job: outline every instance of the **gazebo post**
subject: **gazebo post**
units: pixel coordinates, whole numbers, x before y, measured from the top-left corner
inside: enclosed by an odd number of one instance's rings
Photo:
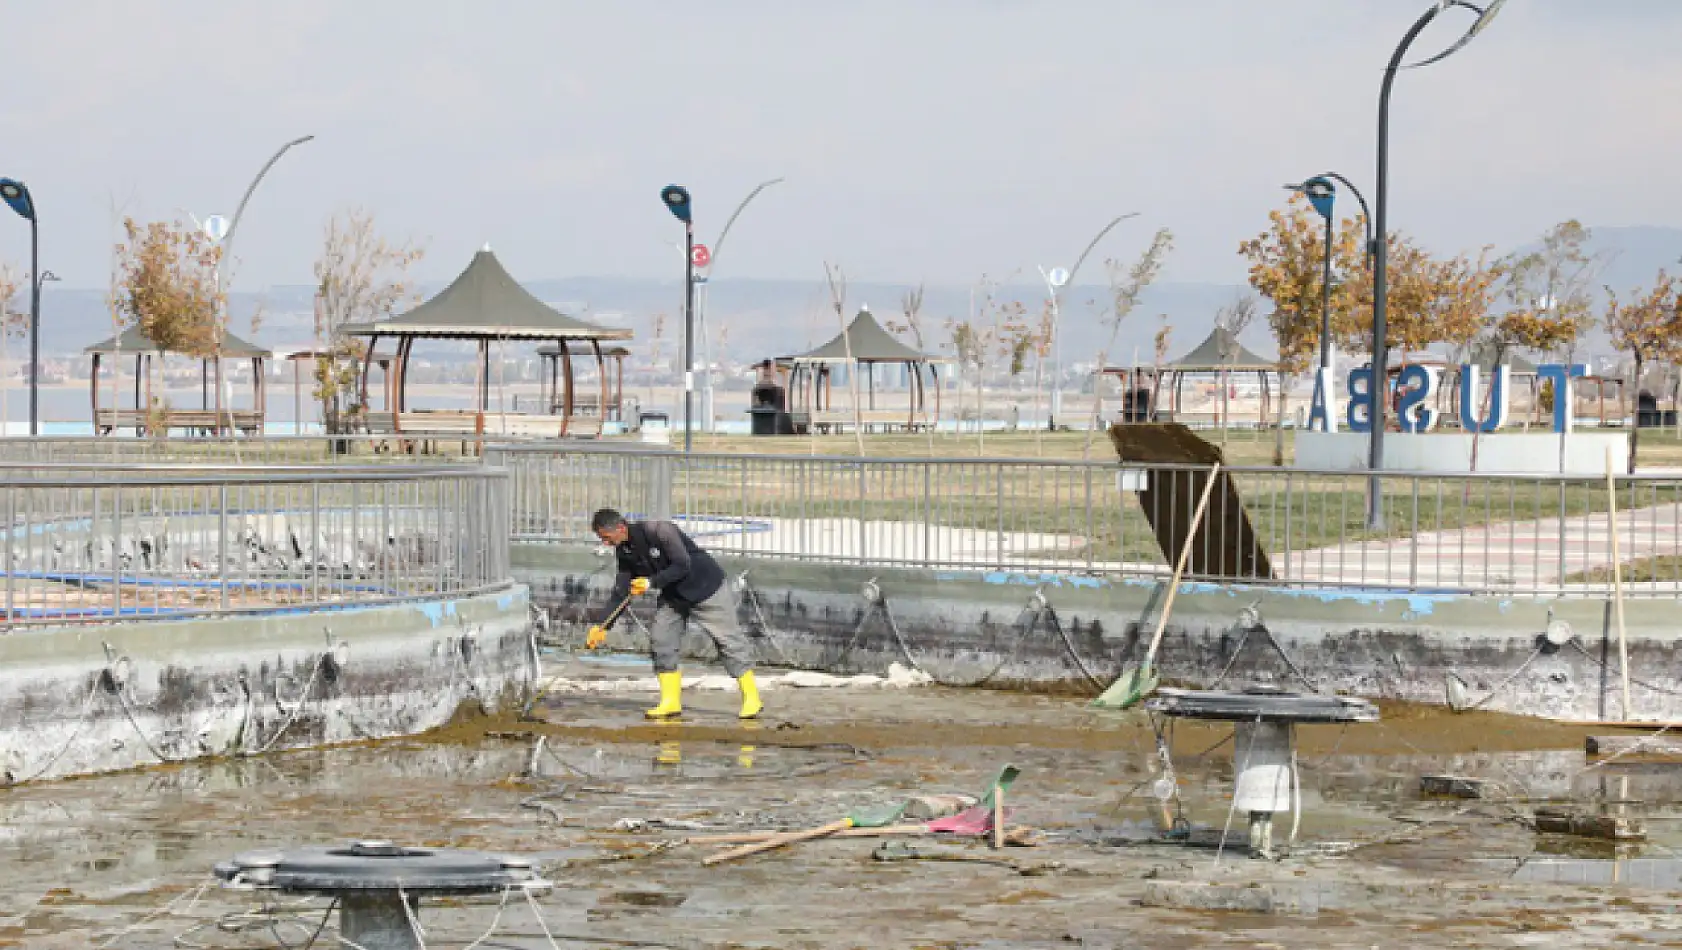
[[[564,363],[562,369],[562,379],[564,387],[563,404],[563,417],[569,421],[576,413],[576,380],[571,358],[570,348],[563,345],[561,352]]]
[[[624,364],[625,357],[623,353],[617,353],[615,357],[616,365],[616,378],[614,394],[614,421],[621,424],[625,424],[623,408]]]
[[[90,394],[93,426],[96,436],[101,434],[99,423],[99,402],[98,387],[101,354],[93,353],[92,368],[90,378]]]
[[[376,334],[370,336],[364,356],[361,376],[358,388],[358,399],[365,409],[369,408],[369,397],[368,393],[369,379],[375,359],[375,351],[380,337]],[[385,409],[390,409],[389,387],[390,375],[388,370],[382,373],[382,384],[387,390],[387,395]],[[329,362],[333,359],[329,353]]]
[[[291,360],[294,370],[294,435],[301,435],[301,383],[299,362],[295,353]]]
[[[605,362],[599,340],[591,339],[591,345],[596,359],[600,394],[598,408],[598,417],[600,422],[605,423],[607,418],[608,394],[609,390]],[[566,348],[570,354],[570,345]]]
[[[937,429],[942,413],[942,406],[941,402],[943,387],[938,372],[938,366],[931,362],[928,367],[935,384],[935,414],[932,426]]]
[[[406,411],[406,404],[407,370],[414,340],[413,336],[401,336],[399,346],[399,353],[397,361],[397,374],[395,387],[397,400],[397,412]]]

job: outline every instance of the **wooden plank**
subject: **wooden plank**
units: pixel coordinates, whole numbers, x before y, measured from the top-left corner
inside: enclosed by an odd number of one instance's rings
[[[1537,809],[1534,814],[1535,827],[1537,832],[1619,841],[1645,840],[1645,831],[1634,819],[1619,815],[1598,815],[1573,813],[1557,809]]]
[[[1585,751],[1590,756],[1614,756],[1627,757],[1634,756],[1646,759],[1682,760],[1682,734],[1677,735],[1619,736],[1598,736],[1592,735],[1585,737]]]
[[[1191,515],[1195,500],[1200,497],[1214,463],[1223,461],[1221,450],[1178,423],[1143,423],[1111,426],[1110,439],[1121,463],[1154,463],[1187,466],[1183,469],[1151,469],[1147,489],[1137,494],[1139,502],[1168,564],[1173,562],[1192,531]],[[1270,562],[1229,471],[1220,471],[1206,517],[1198,527],[1186,573],[1191,578],[1206,577],[1267,579],[1273,576]]]

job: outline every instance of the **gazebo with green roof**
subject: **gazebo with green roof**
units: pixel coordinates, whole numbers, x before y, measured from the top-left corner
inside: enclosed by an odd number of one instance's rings
[[[855,423],[868,429],[874,427],[915,429],[935,425],[940,415],[940,392],[938,366],[951,360],[923,353],[893,336],[878,323],[867,307],[860,310],[850,324],[832,340],[804,354],[780,358],[775,362],[789,373],[790,408],[797,429],[815,425],[820,431],[838,430]],[[876,366],[902,366],[908,375],[908,405],[903,409],[876,409]],[[835,410],[833,396],[834,369],[839,366],[863,374],[866,405],[856,407],[856,413]],[[934,384],[933,417],[929,415],[927,376]]]
[[[368,413],[369,431],[426,435],[494,434],[551,437],[600,434],[602,419],[599,408],[609,403],[603,341],[630,339],[631,331],[598,326],[561,313],[540,301],[510,276],[488,246],[477,252],[466,269],[445,290],[406,313],[386,319],[343,327],[344,334],[368,338],[370,355],[381,339],[395,340],[393,391],[395,402],[386,413]],[[549,413],[490,412],[490,344],[510,341],[556,345],[563,348],[567,383],[562,399]],[[408,404],[407,389],[410,361],[416,340],[470,340],[478,345],[478,375],[473,412],[411,410]],[[581,413],[571,386],[572,344],[585,344],[595,360],[601,392],[593,414]],[[370,363],[364,362],[360,383],[361,401],[366,406]]]
[[[204,355],[179,353],[160,346],[138,325],[132,325],[110,338],[86,347],[83,351],[91,356],[90,393],[94,433],[107,436],[118,429],[131,428],[142,435],[156,422],[166,430],[183,429],[191,433],[223,435],[233,431],[259,435],[264,427],[267,397],[264,366],[273,353],[224,330],[215,353]],[[191,409],[160,405],[159,416],[153,414],[152,368],[171,354],[199,359],[201,370],[201,408]],[[118,359],[131,355],[136,359],[132,407],[121,407],[120,391],[113,377],[112,406],[103,408],[100,401],[100,372],[102,360],[109,355],[113,373],[118,372]],[[246,409],[223,404],[223,359],[250,360],[252,368],[252,405]]]

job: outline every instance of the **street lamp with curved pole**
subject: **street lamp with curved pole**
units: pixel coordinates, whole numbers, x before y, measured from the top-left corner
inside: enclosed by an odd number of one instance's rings
[[[690,191],[682,185],[670,184],[661,190],[661,200],[670,213],[683,224],[685,232],[685,277],[684,372],[684,451],[687,456],[692,450],[694,371],[694,273],[693,206]]]
[[[710,331],[707,319],[707,291],[708,283],[702,283],[698,301],[699,320],[703,349],[702,361],[704,365],[703,406],[705,417],[705,429],[710,431],[712,427],[712,397]],[[731,213],[711,248],[709,270],[716,265],[718,257],[734,223],[747,206],[764,190],[785,180],[781,177],[762,182],[749,192]]]
[[[313,140],[314,135],[306,135],[290,141],[281,146],[262,167],[249,185],[242,197],[222,241],[223,253],[219,264],[225,264],[232,252],[233,242],[247,205],[255,190],[270,170],[288,150],[296,146]]]
[[[245,190],[226,232],[219,242],[221,249],[214,276],[218,295],[220,295],[227,263],[231,259],[234,239],[245,210],[252,195],[266,175],[285,153],[295,146],[313,140],[314,135],[307,135],[289,141],[281,146],[264,164]],[[216,400],[220,416],[223,388],[220,364],[221,330],[217,332],[217,361]],[[228,304],[224,300],[222,305],[225,309]],[[225,324],[225,317],[219,324]]]
[[[1378,120],[1374,263],[1373,267],[1374,301],[1369,455],[1368,464],[1372,473],[1369,486],[1368,521],[1370,528],[1382,528],[1384,522],[1378,474],[1383,466],[1383,446],[1388,395],[1387,376],[1387,242],[1389,115],[1391,93],[1396,76],[1401,69],[1421,68],[1441,61],[1462,49],[1487,28],[1506,0],[1495,0],[1482,7],[1463,0],[1437,0],[1410,28],[1394,51],[1386,69],[1381,85]],[[1463,7],[1477,14],[1477,19],[1456,43],[1436,55],[1415,63],[1404,65],[1403,60],[1411,44],[1436,17],[1454,7]]]
[[[1333,212],[1335,203],[1336,189],[1331,180],[1342,183],[1353,193],[1362,209],[1362,219],[1366,236],[1364,248],[1369,267],[1374,251],[1371,216],[1366,199],[1355,185],[1337,172],[1326,172],[1298,183],[1284,185],[1286,189],[1306,196],[1315,210],[1325,220],[1325,243],[1322,287],[1323,291],[1322,321],[1320,339],[1320,368],[1326,370],[1331,369],[1331,282],[1335,216]]]
[[[38,391],[39,365],[40,286],[42,281],[39,266],[38,219],[37,209],[28,186],[21,181],[0,177],[0,198],[18,214],[30,222],[31,232],[31,306],[30,329],[30,436],[39,435]]]
[[[1071,285],[1082,264],[1099,242],[1122,221],[1139,216],[1139,212],[1131,212],[1113,218],[1092,238],[1066,273],[1058,273],[1059,268],[1053,268],[1050,272],[1041,267],[1041,274],[1046,283],[1052,311],[1052,334],[1053,362],[1057,369],[1054,381],[1051,404],[1048,413],[1048,428],[1055,432],[1055,418],[1061,407],[1062,365],[1060,355],[1060,292],[1062,287]],[[1060,279],[1054,280],[1053,275]]]

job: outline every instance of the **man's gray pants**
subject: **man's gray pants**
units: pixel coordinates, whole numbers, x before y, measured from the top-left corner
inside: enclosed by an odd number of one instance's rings
[[[753,646],[737,621],[737,611],[726,588],[721,588],[713,597],[682,612],[665,603],[659,604],[650,630],[653,665],[656,674],[679,671],[682,640],[686,619],[702,628],[713,641],[719,651],[726,670],[732,677],[739,677],[753,667]]]

